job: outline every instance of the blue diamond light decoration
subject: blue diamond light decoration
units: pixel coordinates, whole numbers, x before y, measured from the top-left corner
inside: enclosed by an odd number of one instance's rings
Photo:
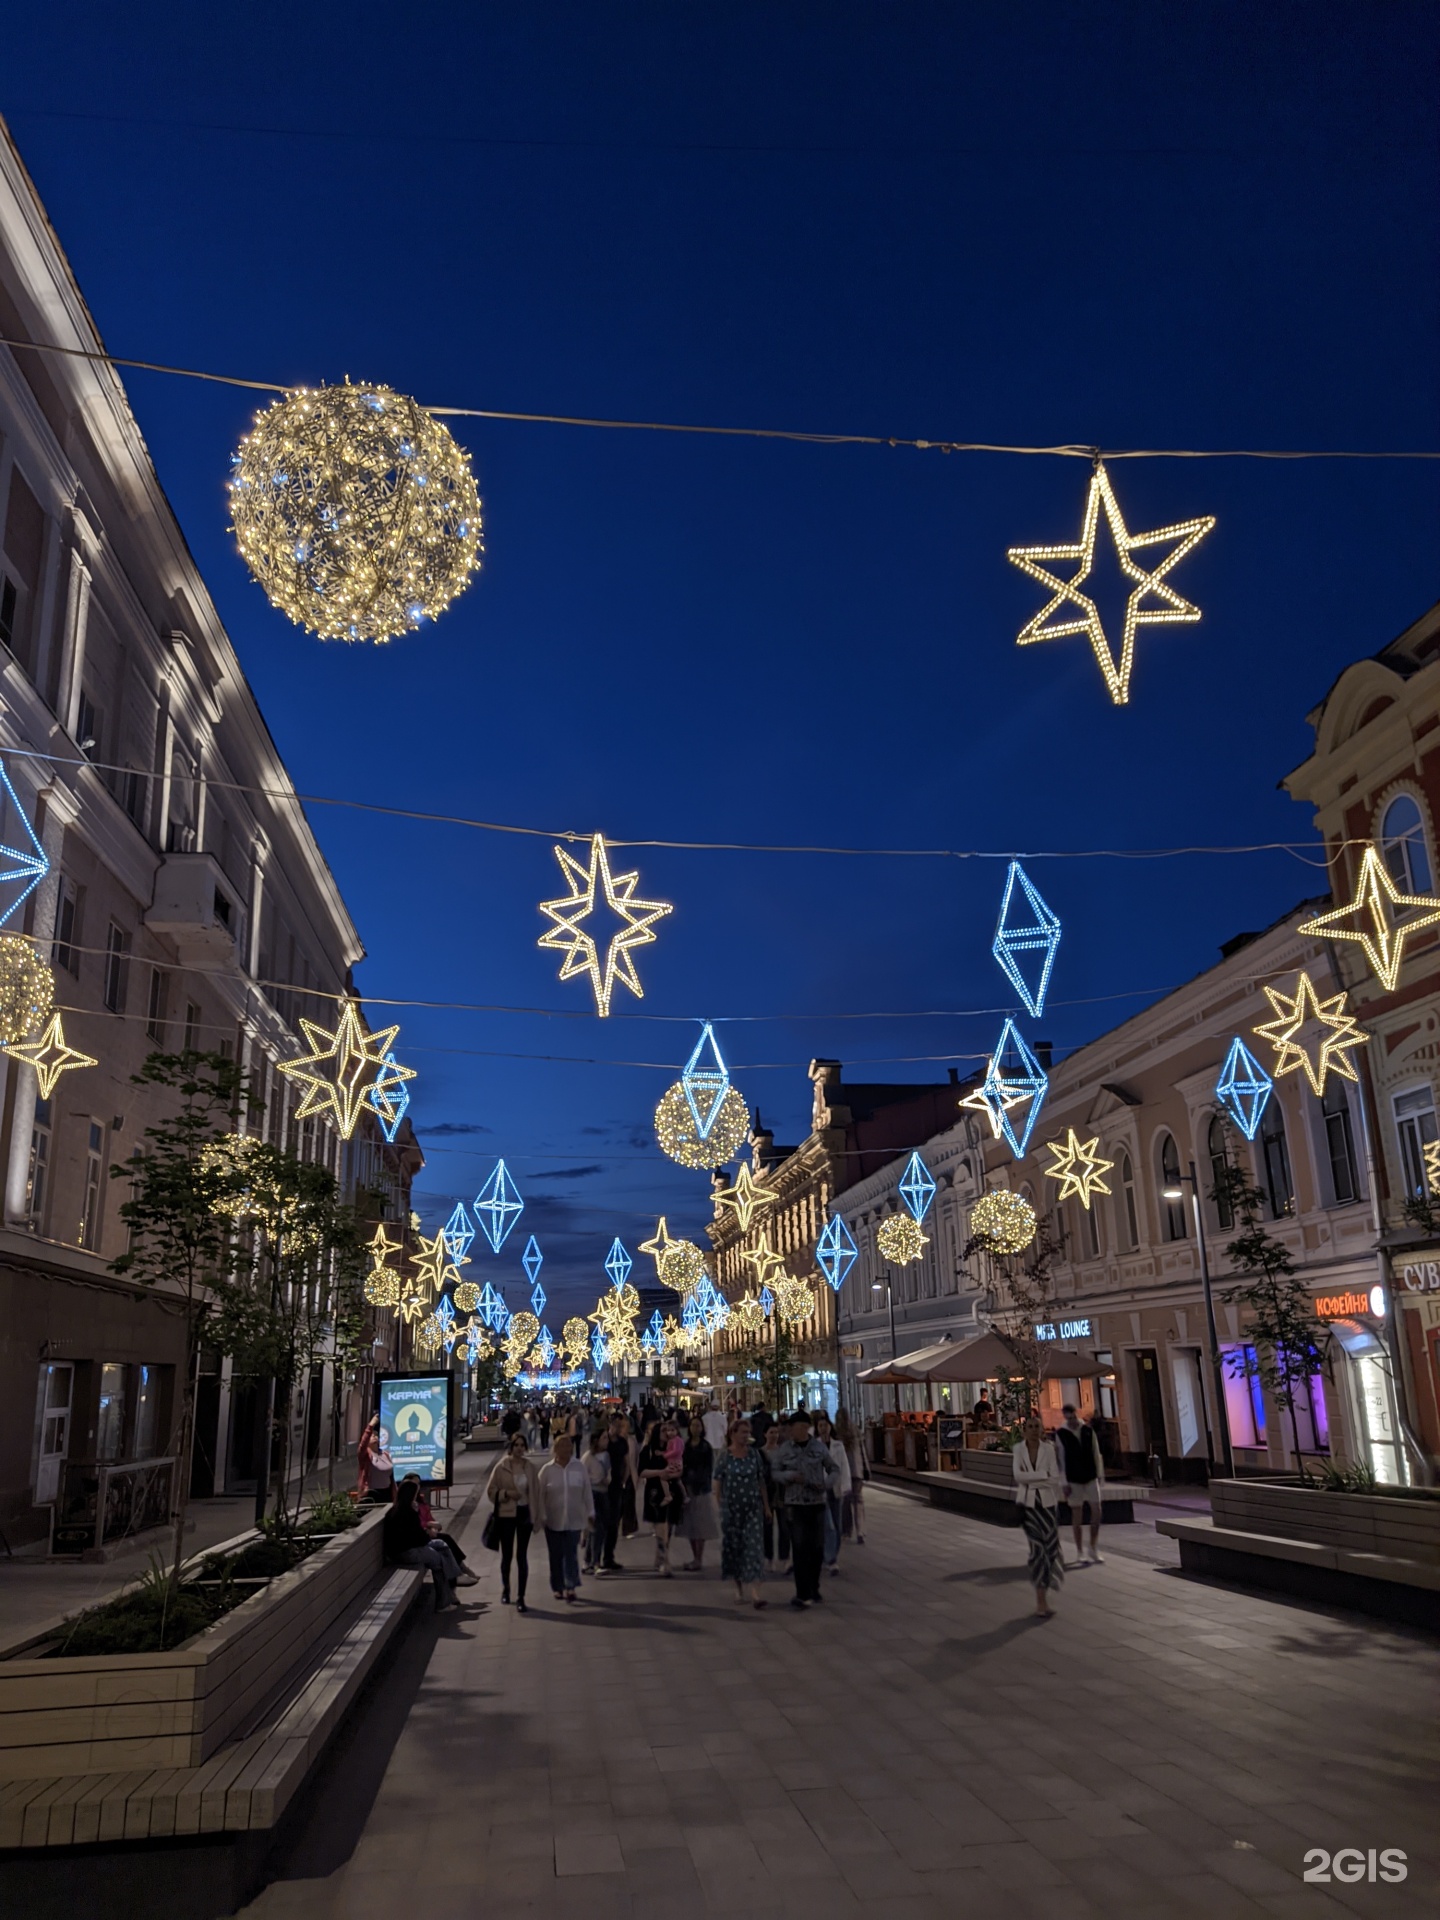
[[[556,1351],[554,1340],[547,1326],[542,1326],[534,1344],[534,1349],[541,1361],[543,1369],[548,1370],[552,1364]]]
[[[858,1257],[858,1249],[844,1221],[838,1216],[833,1216],[822,1230],[817,1242],[816,1253],[817,1264],[833,1291],[839,1291],[850,1268]]]
[[[897,1189],[916,1222],[923,1222],[936,1192],[936,1182],[916,1150],[911,1156]]]
[[[692,1335],[698,1332],[704,1323],[702,1312],[696,1301],[694,1294],[686,1297],[681,1316],[681,1323],[686,1332]]]
[[[538,1317],[542,1315],[548,1297],[537,1279],[530,1295],[532,1312]]]
[[[623,1289],[633,1265],[631,1257],[617,1236],[613,1243],[604,1263],[605,1269],[610,1276],[617,1292]]]
[[[435,1311],[435,1318],[440,1324],[443,1342],[447,1351],[451,1350],[460,1332],[452,1302],[447,1294],[441,1299]]]
[[[730,1085],[730,1077],[710,1024],[706,1023],[682,1076],[681,1081],[698,1137],[703,1140],[708,1137]],[[708,1042],[710,1057],[708,1063],[702,1060]]]
[[[0,782],[28,845],[23,848],[0,843],[0,859],[10,863],[0,874],[0,883],[21,882],[20,890],[0,914],[0,926],[10,919],[50,870],[50,862],[30,823],[2,762],[0,762]]]
[[[960,1104],[986,1110],[995,1137],[1004,1137],[1015,1157],[1022,1158],[1049,1088],[1048,1078],[1012,1021],[1007,1017],[981,1087]],[[1013,1115],[1020,1120],[1020,1130],[1017,1135]]]
[[[470,1221],[463,1202],[457,1202],[456,1207],[442,1231],[451,1259],[457,1263],[463,1259],[475,1238],[475,1230]]]
[[[991,952],[1033,1016],[1041,1015],[1061,932],[1061,922],[1040,896],[1018,862],[1011,861]],[[1022,898],[1015,899],[1017,881]]]
[[[647,1330],[655,1339],[657,1346],[663,1342],[664,1328],[662,1316],[658,1307],[653,1312]]]
[[[527,1277],[533,1287],[538,1281],[538,1275],[543,1262],[543,1256],[533,1233],[529,1238],[521,1261]]]
[[[1216,1087],[1216,1094],[1247,1139],[1253,1140],[1273,1089],[1273,1082],[1240,1039],[1236,1037],[1232,1042]]]
[[[393,1144],[410,1103],[409,1079],[387,1073],[386,1069],[399,1066],[392,1051],[385,1054],[383,1064],[377,1078],[367,1091],[365,1097],[377,1117],[387,1142]]]
[[[474,1211],[479,1224],[494,1252],[498,1252],[523,1211],[524,1204],[502,1158],[474,1201]]]
[[[593,1331],[591,1342],[592,1361],[597,1372],[605,1367],[609,1358],[608,1345],[601,1329],[597,1324]]]
[[[775,1304],[774,1296],[771,1290],[767,1286],[762,1288],[758,1298],[761,1306],[767,1318],[773,1315]]]
[[[508,1322],[509,1312],[503,1297],[490,1282],[485,1282],[476,1311],[492,1331],[501,1331]]]

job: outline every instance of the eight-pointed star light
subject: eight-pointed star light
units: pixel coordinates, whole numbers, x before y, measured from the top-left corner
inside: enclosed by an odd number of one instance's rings
[[[599,1017],[609,1015],[611,994],[618,979],[638,998],[644,997],[631,950],[654,941],[653,923],[673,911],[672,904],[636,898],[638,871],[616,875],[611,873],[608,852],[601,834],[592,838],[588,869],[558,844],[553,850],[571,890],[567,896],[540,904],[539,910],[555,923],[538,940],[539,946],[561,951],[566,955],[559,976],[562,982],[582,973],[589,975]],[[602,963],[598,942],[581,925],[597,911],[597,889],[606,907],[625,924],[608,939]]]
[[[1319,999],[1307,972],[1298,974],[1296,995],[1288,996],[1268,983],[1263,988],[1277,1018],[1254,1028],[1254,1032],[1270,1041],[1275,1050],[1275,1078],[1302,1067],[1314,1093],[1322,1097],[1330,1071],[1357,1082],[1359,1073],[1348,1057],[1348,1049],[1368,1042],[1369,1036],[1361,1031],[1345,1007],[1345,993]],[[1307,1027],[1323,1029],[1318,1050],[1297,1038]]]
[[[302,1016],[299,1022],[311,1052],[278,1066],[281,1073],[294,1076],[305,1088],[295,1118],[331,1114],[343,1137],[349,1140],[369,1102],[369,1093],[382,1071],[388,1080],[398,1082],[415,1077],[415,1071],[385,1059],[399,1031],[398,1025],[367,1033],[363,1026],[356,1001],[345,1001],[337,1028],[330,1030]]]
[[[1108,1194],[1112,1192],[1101,1176],[1113,1168],[1114,1163],[1097,1155],[1098,1136],[1082,1143],[1071,1126],[1066,1142],[1054,1141],[1046,1143],[1046,1149],[1053,1157],[1053,1164],[1044,1170],[1047,1177],[1058,1180],[1061,1184],[1057,1199],[1062,1200],[1071,1195],[1078,1197],[1086,1210],[1090,1210],[1092,1194]]]

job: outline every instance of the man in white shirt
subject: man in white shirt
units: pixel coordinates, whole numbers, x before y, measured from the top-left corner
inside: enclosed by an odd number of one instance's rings
[[[728,1431],[728,1423],[725,1415],[711,1400],[702,1416],[702,1421],[705,1437],[718,1456],[726,1443]]]
[[[537,1479],[540,1498],[540,1523],[545,1527],[553,1593],[557,1599],[573,1603],[580,1581],[578,1554],[581,1533],[593,1517],[594,1499],[590,1477],[583,1463],[575,1458],[572,1437],[562,1434],[553,1443],[551,1460],[541,1469]]]

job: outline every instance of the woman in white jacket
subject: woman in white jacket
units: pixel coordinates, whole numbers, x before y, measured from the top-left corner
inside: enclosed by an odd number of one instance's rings
[[[1049,1618],[1051,1611],[1048,1595],[1063,1584],[1063,1568],[1056,1512],[1065,1481],[1053,1442],[1047,1437],[1039,1416],[1031,1415],[1023,1423],[1022,1436],[1012,1455],[1016,1497],[1028,1543],[1028,1575],[1035,1592],[1035,1615]]]
[[[840,1478],[827,1492],[827,1507],[824,1534],[824,1565],[832,1576],[839,1573],[838,1560],[842,1536],[842,1520],[845,1502],[852,1489],[853,1477],[847,1449],[836,1435],[830,1418],[823,1412],[816,1417],[816,1436],[828,1449],[839,1469]]]

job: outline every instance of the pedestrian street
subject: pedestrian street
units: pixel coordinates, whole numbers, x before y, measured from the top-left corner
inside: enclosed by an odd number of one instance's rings
[[[1110,1530],[1103,1563],[1069,1573],[1051,1621],[1033,1620],[1022,1533],[945,1513],[871,1485],[865,1545],[847,1542],[821,1606],[793,1613],[786,1581],[768,1580],[769,1609],[740,1608],[716,1571],[654,1578],[647,1535],[622,1543],[623,1577],[586,1581],[573,1607],[551,1601],[542,1553],[532,1556],[531,1612],[500,1605],[495,1559],[479,1546],[483,1510],[472,1506],[459,1537],[482,1578],[460,1611],[435,1617],[427,1591],[396,1656],[351,1717],[247,1913],[251,1920],[386,1920],[398,1914],[561,1920],[717,1913],[747,1916],[1056,1916],[1065,1920],[1414,1915],[1433,1911],[1440,1832],[1435,1821],[1437,1646],[1420,1633],[1184,1577],[1131,1529]],[[1404,1849],[1406,1883],[1304,1885],[1302,1858],[1312,1848]]]

